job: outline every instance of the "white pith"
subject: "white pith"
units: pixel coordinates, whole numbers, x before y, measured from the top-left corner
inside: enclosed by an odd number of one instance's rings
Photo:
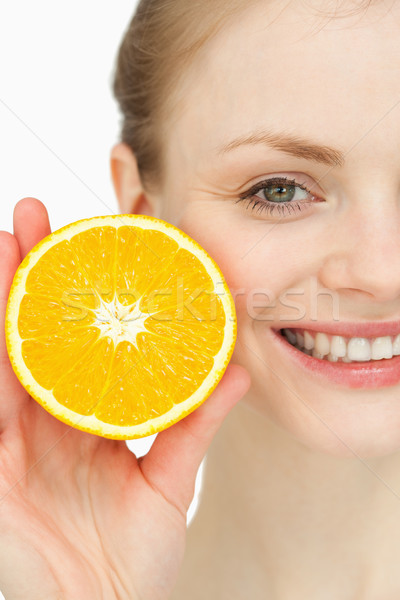
[[[329,335],[322,332],[303,330],[301,332],[283,328],[282,332],[284,336],[291,344],[301,351],[315,358],[323,359],[332,362],[363,362],[373,360],[389,359],[400,354],[400,334],[391,336],[384,336],[371,338],[361,337],[356,337],[348,338],[337,335]]]
[[[101,304],[99,309],[93,311],[97,321],[93,325],[99,328],[102,336],[108,336],[113,340],[115,347],[122,341],[127,341],[137,346],[136,339],[139,332],[148,332],[144,323],[147,318],[151,316],[151,313],[143,312],[139,309],[139,301],[132,306],[127,307],[121,304],[116,296],[111,302],[106,302],[99,298]]]

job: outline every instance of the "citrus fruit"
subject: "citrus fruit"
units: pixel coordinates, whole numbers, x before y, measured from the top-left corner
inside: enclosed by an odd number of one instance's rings
[[[139,215],[113,215],[84,219],[67,225],[47,236],[30,251],[17,269],[10,291],[6,313],[6,343],[12,366],[23,387],[52,415],[75,428],[113,439],[132,439],[156,433],[178,421],[198,407],[212,392],[226,369],[236,341],[236,317],[233,299],[219,267],[201,246],[178,228],[158,218]]]

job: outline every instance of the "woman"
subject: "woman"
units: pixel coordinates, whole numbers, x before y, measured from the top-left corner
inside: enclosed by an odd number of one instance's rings
[[[400,7],[398,2],[349,3],[332,14],[325,3],[242,1],[143,0],[125,36],[118,59],[114,89],[124,114],[121,141],[111,151],[111,169],[121,213],[148,213],[177,225],[199,242],[219,264],[235,297],[238,320],[238,340],[231,364],[212,396],[189,417],[158,435],[149,453],[138,462],[123,444],[70,430],[30,401],[14,377],[2,346],[0,586],[7,598],[86,598],[260,600],[352,598],[363,600],[400,597],[400,578],[397,565],[400,548],[400,374],[398,345],[400,330],[400,173],[398,155],[400,132]],[[22,256],[50,230],[45,208],[37,199],[23,199],[14,210],[15,236],[1,232],[3,312],[12,276]],[[186,512],[192,498],[197,468],[207,451],[200,507],[189,530],[185,554]]]

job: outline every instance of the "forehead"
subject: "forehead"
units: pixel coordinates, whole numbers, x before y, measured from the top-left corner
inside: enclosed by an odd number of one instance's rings
[[[176,90],[177,110],[168,133],[168,158],[170,162],[179,157],[181,168],[195,162],[199,169],[215,158],[215,149],[236,137],[261,128],[277,130],[305,137],[346,150],[358,140],[369,127],[375,127],[368,140],[378,143],[388,140],[388,136],[400,141],[400,107],[376,125],[400,98],[400,14],[399,2],[390,7],[382,2],[373,3],[368,10],[349,17],[327,19],[324,15],[324,3],[313,3],[320,13],[301,2],[292,1],[282,9],[282,3],[259,2],[248,8],[224,26],[220,32],[201,49]]]

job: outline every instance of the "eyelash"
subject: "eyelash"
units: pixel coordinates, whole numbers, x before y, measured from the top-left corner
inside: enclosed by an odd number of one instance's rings
[[[246,209],[250,206],[252,211],[258,206],[257,214],[265,210],[271,214],[277,207],[281,210],[281,214],[288,212],[293,208],[295,212],[299,212],[308,207],[307,205],[312,201],[307,200],[300,202],[302,203],[292,201],[276,203],[254,196],[257,192],[273,185],[284,185],[297,187],[305,191],[310,194],[312,200],[315,198],[304,184],[298,184],[294,179],[292,180],[285,177],[275,177],[261,181],[247,191],[240,195],[236,202],[239,202],[245,200],[249,200]]]

